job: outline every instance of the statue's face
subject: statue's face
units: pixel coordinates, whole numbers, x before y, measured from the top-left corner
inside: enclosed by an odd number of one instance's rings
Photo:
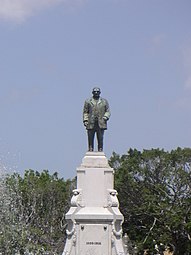
[[[99,98],[99,97],[101,93],[100,88],[94,88],[92,92],[93,94],[94,99],[95,98]]]

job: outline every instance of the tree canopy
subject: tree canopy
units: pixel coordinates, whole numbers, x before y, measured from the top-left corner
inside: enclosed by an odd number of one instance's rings
[[[123,155],[113,153],[109,161],[111,167],[113,167],[115,172],[115,188],[118,192],[118,197],[120,204],[120,209],[124,217],[123,232],[128,234],[131,241],[132,245],[137,247],[138,254],[143,254],[144,250],[148,250],[148,254],[163,254],[162,252],[167,245],[175,255],[187,255],[191,254],[191,148],[178,148],[169,152],[162,149],[154,149],[139,151],[135,149],[129,149],[127,153]],[[1,193],[0,202],[0,221],[1,225],[0,234],[0,254],[35,254],[58,255],[62,253],[66,236],[65,234],[66,224],[64,217],[70,206],[71,192],[76,186],[76,179],[70,180],[66,180],[58,177],[58,173],[51,174],[46,170],[39,172],[32,170],[26,170],[24,176],[21,176],[17,173],[4,177],[0,176],[0,189]]]
[[[4,196],[1,200],[2,205],[3,205],[1,213],[1,226],[2,228],[0,238],[0,254],[27,254],[47,254],[60,254],[63,249],[64,244],[66,223],[63,215],[68,211],[70,204],[70,199],[73,181],[69,180],[59,179],[57,173],[50,175],[46,169],[40,173],[32,170],[27,170],[23,178],[19,174],[14,174],[6,178],[6,185],[3,185],[3,190]]]
[[[174,252],[174,254],[182,255],[191,254],[191,149],[187,148],[184,149],[178,148],[169,152],[158,149],[144,150],[141,152],[135,149],[130,149],[127,154],[120,156],[114,152],[110,160],[110,164],[115,170],[115,187],[119,194],[120,207],[121,211],[125,218],[123,226],[124,232],[127,232],[131,240],[138,246],[138,250],[142,251],[145,249],[149,249],[152,255],[156,246],[169,246]]]

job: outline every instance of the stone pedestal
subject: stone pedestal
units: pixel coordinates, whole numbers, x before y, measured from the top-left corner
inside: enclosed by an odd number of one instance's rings
[[[62,255],[125,255],[124,248],[122,242],[122,230],[121,226],[123,221],[123,216],[118,209],[119,205],[117,197],[117,191],[113,189],[113,176],[114,172],[112,168],[108,165],[108,161],[103,152],[87,152],[82,161],[82,164],[77,169],[77,188],[73,192],[73,196],[71,200],[71,208],[65,216],[68,223],[67,232],[67,239],[64,251]]]

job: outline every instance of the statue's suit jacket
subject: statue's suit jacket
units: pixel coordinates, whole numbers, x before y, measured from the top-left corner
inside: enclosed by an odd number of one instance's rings
[[[107,129],[107,121],[102,117],[106,117],[108,121],[108,118],[109,120],[111,114],[110,113],[109,105],[106,99],[104,99],[100,97],[96,104],[96,100],[92,97],[92,98],[86,100],[84,104],[83,115],[83,121],[88,121],[87,129],[92,129],[94,128],[95,120],[96,115],[98,118],[98,124],[101,129]]]

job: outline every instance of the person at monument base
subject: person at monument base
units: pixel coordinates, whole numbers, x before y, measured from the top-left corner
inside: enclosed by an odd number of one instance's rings
[[[107,122],[109,119],[111,114],[110,111],[108,101],[105,99],[100,97],[101,92],[100,88],[96,87],[92,89],[92,92],[93,96],[85,101],[83,111],[83,123],[87,130],[88,140],[88,150],[93,152],[94,148],[94,141],[95,133],[96,133],[98,145],[98,151],[103,151],[103,142],[104,132],[107,128]]]

